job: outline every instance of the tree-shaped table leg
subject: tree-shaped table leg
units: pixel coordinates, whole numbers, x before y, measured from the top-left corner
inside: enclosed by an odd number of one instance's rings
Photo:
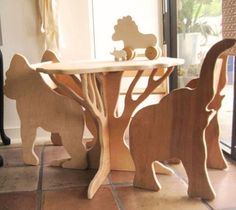
[[[91,182],[88,189],[88,198],[92,198],[97,190],[104,181],[109,173],[110,171],[110,161],[109,138],[109,134],[108,121],[107,112],[105,104],[106,104],[105,97],[103,97],[102,92],[99,88],[98,86],[98,82],[96,79],[96,74],[82,74],[81,76],[82,88],[86,105],[86,108],[90,110],[91,114],[95,117],[98,128],[98,137],[101,149],[100,156],[100,158],[98,170],[95,176]]]
[[[138,71],[127,92],[125,100],[125,107],[124,111],[120,117],[114,116],[119,95],[120,83],[123,73],[124,72],[110,72],[102,75],[100,74],[84,74],[80,75],[81,79],[80,81],[75,75],[69,75],[76,84],[79,90],[75,92],[72,87],[64,84],[52,77],[57,86],[69,96],[73,98],[88,110],[95,120],[98,131],[98,136],[100,147],[100,151],[98,149],[92,150],[91,159],[95,160],[94,156],[98,157],[97,153],[100,152],[98,168],[98,170],[95,176],[89,186],[88,193],[88,197],[92,198],[94,194],[106,178],[111,169],[120,170],[128,170],[133,171],[134,169],[133,162],[128,148],[124,143],[123,138],[124,132],[128,125],[132,114],[138,105],[146,99],[156,87],[157,87],[170,75],[173,70],[173,67],[169,67],[161,77],[156,80],[155,76],[158,70],[159,69],[155,69],[151,72],[147,86],[144,92],[139,96],[137,100],[132,100],[132,92],[136,84],[142,75],[143,71]],[[164,173],[170,173],[169,170],[159,163],[158,171]],[[110,156],[110,150],[112,151]]]
[[[99,161],[98,170],[95,176],[92,180],[89,186],[88,191],[88,198],[91,199],[94,195],[97,190],[101,185],[107,177],[110,171],[110,161],[109,138],[109,132],[107,112],[106,105],[106,101],[103,93],[105,89],[104,84],[101,84],[102,88],[99,85],[98,76],[100,75],[96,74],[80,74],[81,80],[74,76],[71,76],[79,88],[80,87],[82,90],[82,95],[77,94],[70,89],[69,87],[64,85],[60,83],[52,76],[51,77],[54,82],[69,96],[70,96],[79,103],[86,108],[94,118],[98,129],[98,138],[100,145],[100,154]]]
[[[106,79],[106,85],[107,89],[106,94],[106,98],[109,98],[108,105],[108,113],[110,133],[110,146],[111,154],[119,154],[119,158],[115,155],[111,155],[111,168],[114,170],[119,170],[134,171],[134,165],[128,147],[124,142],[124,133],[130,121],[132,115],[135,110],[152,92],[156,88],[172,73],[174,67],[170,67],[165,70],[163,75],[157,79],[154,78],[157,74],[157,71],[162,71],[162,68],[152,70],[149,77],[148,83],[144,92],[140,94],[138,98],[135,101],[132,97],[132,93],[137,83],[142,76],[143,71],[137,71],[136,75],[131,83],[125,96],[124,108],[123,112],[119,117],[115,116],[115,111],[119,94],[120,84],[121,79],[123,72],[111,73],[107,74]],[[164,166],[157,163],[156,166],[156,172],[168,174],[172,172]]]

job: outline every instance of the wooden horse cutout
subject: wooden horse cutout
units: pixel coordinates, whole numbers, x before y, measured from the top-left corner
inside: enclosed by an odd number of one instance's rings
[[[19,115],[21,123],[21,134],[23,150],[23,159],[26,164],[33,165],[38,165],[39,161],[34,151],[34,144],[37,128],[41,127],[47,131],[60,134],[64,147],[71,157],[71,159],[68,159],[54,162],[53,165],[60,165],[65,168],[76,168],[83,169],[87,168],[87,152],[82,142],[84,127],[84,116],[82,107],[73,100],[59,94],[54,91],[48,86],[44,82],[40,74],[35,71],[35,68],[39,67],[41,64],[30,65],[23,56],[16,54],[12,59],[9,70],[6,73],[5,95],[10,98],[16,100],[17,111]],[[44,62],[46,60],[58,61],[51,52],[46,52],[43,57]]]
[[[162,98],[159,104],[148,106],[139,111],[134,117],[130,125],[130,147],[131,155],[134,161],[136,171],[134,179],[134,186],[147,189],[159,191],[161,187],[152,169],[152,163],[155,161],[163,161],[172,158],[179,158],[182,162],[188,177],[188,195],[191,197],[198,197],[211,200],[215,198],[215,193],[210,183],[206,168],[206,145],[204,133],[207,126],[215,110],[209,110],[209,106],[216,92],[215,84],[219,77],[220,72],[214,71],[214,66],[219,55],[227,49],[233,46],[236,40],[231,39],[226,39],[216,44],[209,50],[203,63],[199,79],[196,88],[192,89],[187,87],[175,90],[166,96]]]
[[[135,49],[140,48],[144,48],[145,50],[145,55],[148,59],[152,60],[161,56],[161,49],[158,47],[156,47],[157,39],[155,35],[153,34],[144,34],[140,32],[139,31],[138,27],[134,21],[133,20],[131,16],[126,16],[121,19],[118,19],[117,23],[114,27],[115,32],[113,33],[112,38],[113,41],[118,41],[122,40],[124,44],[124,49],[122,49],[126,52],[127,56],[128,61],[129,60],[134,58],[136,54],[134,50]]]

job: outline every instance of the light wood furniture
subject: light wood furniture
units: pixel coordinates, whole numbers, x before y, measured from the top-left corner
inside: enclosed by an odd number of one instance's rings
[[[207,54],[202,67],[199,80],[195,88],[191,88],[187,87],[175,90],[166,96],[157,104],[146,107],[139,111],[133,118],[130,124],[130,150],[136,169],[134,180],[134,186],[152,190],[159,190],[161,187],[152,169],[152,163],[155,161],[163,161],[172,158],[179,158],[182,162],[185,168],[188,178],[188,193],[190,197],[198,197],[210,200],[214,199],[215,193],[210,183],[206,167],[207,151],[206,144],[204,135],[209,122],[215,115],[216,110],[211,110],[214,97],[217,91],[217,86],[221,72],[219,68],[215,68],[215,62],[220,54],[234,45],[236,40],[232,39],[226,39],[214,45]]]
[[[226,76],[227,72],[228,56],[224,54],[218,58],[216,63],[215,68],[218,68],[218,72],[220,69],[220,72],[219,81],[216,81],[216,90],[215,95],[210,104],[208,105],[209,109],[211,109],[215,110],[213,116],[205,130],[205,135],[207,150],[207,167],[209,168],[220,169],[227,169],[228,167],[227,161],[225,160],[224,156],[220,147],[220,133],[218,116],[218,112],[221,107],[222,101],[225,96],[221,92],[224,88],[226,84]],[[199,80],[199,77],[198,79],[194,79],[189,82],[186,86],[192,88],[196,88]]]
[[[12,59],[9,69],[6,73],[6,81],[4,89],[6,97],[16,100],[17,111],[19,115],[21,123],[21,135],[23,150],[23,159],[26,164],[33,165],[38,165],[39,161],[34,151],[34,144],[37,128],[40,127],[47,131],[60,134],[64,146],[71,157],[70,159],[56,161],[51,164],[56,165],[60,165],[65,168],[74,168],[83,169],[87,168],[87,151],[82,142],[84,127],[84,115],[82,107],[73,100],[59,94],[54,91],[48,86],[47,86],[39,73],[34,70],[44,63],[30,65],[24,56],[16,54]],[[49,60],[56,61],[58,60],[50,52],[46,52],[43,57],[43,61]]]
[[[117,20],[117,24],[114,27],[115,32],[112,36],[113,41],[123,41],[124,45],[124,49],[123,49],[126,53],[127,60],[133,59],[136,56],[140,56],[145,57],[151,60],[155,59],[161,56],[162,52],[160,48],[161,47],[156,46],[157,42],[157,37],[153,34],[144,34],[140,32],[137,25],[131,16],[126,16],[122,18]],[[140,55],[136,54],[137,53],[133,50],[138,49],[138,48],[145,49],[145,53]]]
[[[162,57],[155,60],[137,60],[120,62],[108,61],[84,61],[65,63],[57,63],[41,65],[36,71],[46,73],[50,75],[52,79],[62,91],[86,108],[93,118],[98,128],[98,134],[99,143],[95,144],[93,148],[89,152],[90,167],[98,168],[97,173],[89,185],[88,193],[88,197],[92,198],[95,193],[107,176],[111,169],[116,170],[134,170],[134,166],[128,148],[123,139],[124,132],[129,123],[131,115],[139,104],[158,86],[171,74],[174,66],[183,64],[183,59],[166,58]],[[120,83],[123,74],[128,69],[137,73],[129,88],[125,97],[124,110],[121,116],[116,116],[116,110],[117,100],[119,95]],[[137,82],[145,69],[151,72],[147,87],[141,95],[135,100],[132,99],[132,92]],[[73,83],[69,85],[62,83],[58,79],[60,75],[67,76]],[[165,70],[164,74],[157,80],[153,79],[156,72],[164,68]],[[71,85],[75,86],[72,89]],[[75,87],[77,90],[75,93]]]

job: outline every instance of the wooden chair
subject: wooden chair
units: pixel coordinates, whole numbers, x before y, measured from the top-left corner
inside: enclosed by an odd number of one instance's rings
[[[63,144],[71,158],[63,160],[54,161],[52,164],[56,166],[61,166],[65,168],[74,168],[83,169],[87,168],[87,151],[82,142],[84,127],[84,113],[82,107],[73,100],[57,93],[48,86],[44,81],[40,74],[34,70],[42,64],[42,63],[30,65],[24,56],[16,54],[12,59],[9,69],[6,73],[6,80],[4,88],[5,95],[10,98],[16,100],[17,111],[19,115],[21,123],[21,135],[23,150],[23,159],[26,164],[33,165],[39,165],[39,160],[34,151],[34,144],[37,128],[40,127],[47,131],[60,134]],[[49,52],[45,52],[42,61],[49,61],[53,62],[56,58]]]
[[[215,110],[214,114],[207,127],[206,126],[205,135],[207,150],[207,166],[208,168],[219,169],[227,169],[228,165],[225,159],[222,151],[220,147],[220,133],[218,117],[218,113],[221,107],[222,101],[225,96],[226,95],[221,95],[221,92],[224,88],[226,84],[226,79],[228,55],[223,55],[218,58],[216,63],[215,68],[218,68],[220,70],[220,74],[219,79],[216,83],[216,91],[214,97],[208,107],[210,109]],[[192,88],[196,88],[199,81],[199,78],[190,81],[186,86]]]
[[[217,90],[216,84],[220,77],[220,73],[219,69],[215,67],[216,59],[226,50],[235,44],[235,39],[226,39],[217,43],[210,49],[205,58],[202,66],[199,80],[195,88],[191,88],[187,87],[178,89],[165,96],[158,104],[146,107],[139,111],[133,118],[130,125],[130,150],[136,169],[134,180],[134,186],[137,187],[158,191],[161,187],[153,171],[152,163],[155,161],[164,161],[173,158],[177,158],[181,160],[188,176],[188,195],[191,197],[199,197],[205,199],[211,200],[215,198],[215,193],[211,185],[206,168],[206,161],[207,157],[206,148],[206,143],[204,134],[208,125],[210,120],[214,117],[215,110],[210,110],[212,102]]]

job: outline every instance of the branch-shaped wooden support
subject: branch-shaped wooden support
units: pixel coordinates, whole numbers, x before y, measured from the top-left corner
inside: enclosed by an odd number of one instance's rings
[[[95,118],[98,126],[99,141],[101,149],[100,158],[100,162],[98,170],[95,176],[91,182],[89,186],[88,193],[88,198],[90,198],[91,199],[97,190],[104,181],[110,171],[110,162],[109,139],[109,134],[108,121],[105,104],[104,97],[102,97],[102,93],[99,91],[98,84],[96,80],[96,74],[81,74],[82,89],[84,94],[85,104],[86,102],[86,108],[90,110],[90,111]]]
[[[114,72],[110,72],[104,75],[97,74],[97,77],[100,78],[100,86],[104,86],[102,88],[103,92],[102,96],[109,99],[106,102],[107,106],[107,110],[106,110],[108,118],[109,130],[111,142],[110,141],[111,155],[111,169],[116,170],[121,170],[134,171],[134,166],[129,152],[128,147],[124,142],[124,133],[129,123],[132,114],[139,104],[143,102],[151,93],[154,89],[158,87],[171,73],[173,71],[173,67],[170,67],[165,70],[163,75],[157,80],[154,79],[158,72],[159,71],[163,71],[162,67],[156,69],[156,68],[151,71],[146,89],[138,98],[137,100],[132,100],[132,93],[135,86],[143,74],[143,70],[137,71],[136,75],[133,80],[128,89],[125,99],[125,107],[123,112],[121,116],[117,117],[115,113],[116,108],[119,95],[120,84],[124,71]],[[60,89],[64,91],[68,95],[77,100],[82,106],[87,107],[84,103],[84,99],[81,99],[83,91],[81,82],[76,76],[72,75],[56,75],[56,81],[54,81]],[[98,168],[99,163],[98,159],[100,153],[100,149],[97,143],[94,148],[89,152],[89,164],[91,168]],[[91,110],[86,109],[86,122],[89,129],[95,137],[97,136],[96,127],[96,123],[91,118]],[[157,162],[155,165],[157,173],[169,174],[173,172],[164,166]],[[87,91],[90,96],[93,97],[90,92],[92,92],[91,85],[89,85]],[[114,154],[120,154],[119,158]],[[94,141],[96,142],[96,137]]]
[[[104,98],[101,91],[99,89],[99,82],[97,81],[96,74],[81,74],[81,81],[76,77],[72,75],[72,79],[76,82],[78,86],[81,86],[83,94],[83,98],[72,91],[68,86],[66,86],[61,83],[51,75],[50,75],[52,79],[58,86],[62,91],[82,105],[83,105],[96,120],[98,131],[99,137],[98,135],[101,150],[100,154],[98,170],[95,176],[91,182],[88,189],[88,198],[92,198],[97,190],[106,178],[110,171],[110,159],[109,142],[109,138],[108,121],[106,109]]]
[[[99,144],[97,144],[89,151],[90,167],[99,169],[89,186],[88,193],[88,197],[92,198],[94,194],[106,178],[111,169],[130,170],[134,170],[133,163],[128,149],[125,145],[123,140],[124,132],[129,123],[131,115],[137,106],[159,85],[168,77],[173,70],[173,66],[175,66],[183,63],[181,59],[163,58],[163,59],[152,61],[128,61],[117,64],[117,62],[98,62],[62,64],[46,65],[37,71],[48,73],[54,81],[62,92],[82,105],[87,113],[86,116],[86,123],[90,129],[93,126],[92,133],[98,136]],[[135,102],[130,95],[135,85],[141,76],[138,72],[128,91],[129,92],[126,100],[124,113],[119,117],[117,118],[115,114],[117,102],[119,95],[120,83],[124,70],[133,70],[139,72],[139,68],[141,72],[147,69],[152,72],[146,89]],[[165,73],[156,81],[154,77],[159,68],[166,68]],[[75,75],[72,74],[79,74],[80,78]],[[166,174],[167,169],[163,168]],[[118,159],[118,162],[114,162]]]
[[[143,93],[141,93],[139,97],[135,100],[132,99],[132,93],[136,84],[142,76],[143,71],[138,71],[132,82],[129,87],[125,97],[124,108],[123,113],[118,118],[115,114],[115,111],[117,103],[119,92],[114,92],[115,90],[119,91],[121,76],[123,75],[118,73],[112,73],[106,76],[106,82],[108,87],[112,87],[107,90],[107,98],[109,98],[108,108],[109,112],[108,117],[109,117],[110,137],[111,140],[110,145],[111,154],[119,154],[119,159],[115,155],[111,156],[111,168],[115,170],[121,170],[134,171],[134,165],[132,160],[130,154],[128,147],[124,142],[124,133],[128,125],[132,115],[137,107],[151,94],[153,90],[159,86],[173,71],[173,67],[167,68],[164,74],[157,80],[154,79],[155,75],[156,75],[158,70],[161,70],[161,66],[160,69],[156,69],[152,70],[151,74],[150,74],[147,86]],[[168,174],[172,172],[162,165],[161,167],[158,162],[156,165],[156,171],[159,173],[163,173]]]

